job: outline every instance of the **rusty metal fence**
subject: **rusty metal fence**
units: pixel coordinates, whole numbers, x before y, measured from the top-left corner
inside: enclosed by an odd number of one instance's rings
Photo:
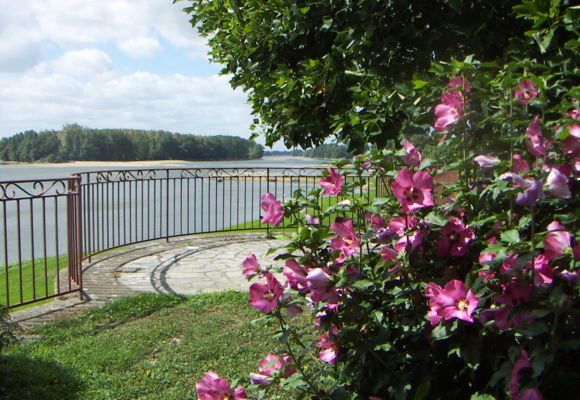
[[[165,239],[194,234],[262,229],[267,230],[269,226],[261,224],[260,196],[268,192],[273,193],[278,200],[287,200],[298,189],[305,193],[319,186],[323,168],[260,168],[214,169],[206,168],[184,169],[173,168],[84,172],[67,178],[38,180],[0,182],[0,258],[0,303],[11,308],[75,292],[82,292],[82,261],[103,251],[131,244],[158,239]],[[379,185],[369,177],[348,177],[345,183],[350,185],[350,192],[363,196],[372,196]],[[325,196],[322,205],[328,206],[338,201],[335,196]],[[286,218],[276,229],[287,227],[292,222]]]

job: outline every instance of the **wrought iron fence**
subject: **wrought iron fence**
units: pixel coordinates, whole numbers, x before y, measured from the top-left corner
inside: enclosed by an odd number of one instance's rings
[[[260,229],[267,230],[268,226],[260,224],[261,212],[259,201],[261,196],[268,192],[273,193],[277,199],[286,200],[298,189],[306,192],[318,186],[323,168],[294,168],[178,169],[167,169],[101,171],[82,173],[83,225],[83,247],[86,257],[112,248],[146,241],[195,234]],[[368,184],[351,189],[361,195],[370,193]],[[290,221],[283,221],[277,228],[287,227]],[[325,198],[326,206],[334,199]],[[349,177],[350,182],[356,178]]]
[[[80,177],[72,176],[67,178],[0,182],[0,207],[1,255],[3,263],[0,263],[0,303],[10,308],[82,290],[81,258],[82,252],[80,237],[78,233],[81,226],[80,207]]]
[[[161,169],[118,170],[87,172],[61,179],[53,179],[0,182],[0,258],[0,302],[10,308],[74,292],[82,292],[82,261],[106,250],[140,242],[195,234],[262,229],[267,230],[270,226],[261,224],[260,197],[265,193],[273,193],[278,200],[287,200],[298,188],[305,194],[315,187],[319,189],[323,168],[240,168],[218,169],[202,168],[186,169]],[[364,175],[346,177],[345,185],[351,193],[362,197],[385,196],[390,189],[390,183],[369,173]],[[325,208],[340,201],[336,196],[323,196],[321,206]],[[441,183],[452,182],[457,178],[451,173],[435,179]],[[275,229],[284,229],[293,222],[285,218]]]

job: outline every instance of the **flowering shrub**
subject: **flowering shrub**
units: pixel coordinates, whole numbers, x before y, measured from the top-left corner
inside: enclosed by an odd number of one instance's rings
[[[406,140],[402,151],[377,151],[358,157],[350,169],[329,169],[327,177],[321,179],[320,186],[305,196],[298,192],[295,198],[282,205],[270,193],[263,196],[264,221],[277,224],[285,217],[295,222],[296,232],[278,266],[261,267],[253,254],[243,262],[245,277],[259,281],[250,287],[250,305],[266,314],[266,318],[278,322],[285,354],[266,356],[251,379],[253,385],[247,388],[259,398],[270,385],[293,391],[295,398],[340,399],[440,398],[502,398],[525,399],[560,398],[580,379],[576,363],[580,347],[580,245],[575,240],[578,235],[578,137],[573,134],[578,112],[570,100],[571,109],[554,122],[529,109],[529,123],[516,130],[510,150],[475,156],[473,150],[450,168],[460,168],[462,179],[441,189],[441,196],[435,196],[432,160],[424,160],[419,150]],[[462,131],[476,122],[459,119],[443,132],[445,142],[456,141],[473,147]],[[390,179],[387,196],[367,200],[352,194],[362,187],[372,190]],[[322,195],[344,196],[348,198],[325,210],[317,206]],[[526,95],[527,103],[514,94],[513,107],[533,105],[536,96]],[[293,317],[305,311],[311,313],[311,328],[300,325],[305,319]],[[344,176],[359,177],[357,182],[345,185]],[[369,173],[369,159],[376,176],[361,177]],[[469,80],[461,77],[462,87],[469,87]],[[550,124],[556,128],[544,131],[543,124]],[[332,219],[329,228],[319,222]],[[284,283],[273,272],[282,272]],[[447,90],[459,80],[452,78]]]
[[[284,254],[278,257],[279,265],[263,266],[250,254],[244,263],[244,276],[259,281],[250,287],[250,305],[265,313],[265,319],[277,323],[284,354],[270,355],[258,366],[247,391],[262,399],[272,386],[292,394],[281,398],[342,399],[549,399],[574,397],[580,377],[577,361],[580,356],[580,284],[579,203],[580,150],[579,91],[563,61],[554,73],[544,72],[552,67],[518,57],[512,63],[485,65],[471,59],[433,66],[431,80],[418,83],[411,101],[432,124],[425,134],[434,136],[451,155],[445,164],[427,157],[407,139],[400,150],[376,150],[357,157],[349,168],[330,169],[318,188],[281,204],[270,194],[263,195],[264,223],[276,224],[286,218],[297,228]],[[446,171],[458,171],[459,179],[452,184],[438,185],[437,175]],[[319,207],[321,196],[342,196],[346,199],[326,209]],[[364,199],[356,194],[361,188],[382,195]]]

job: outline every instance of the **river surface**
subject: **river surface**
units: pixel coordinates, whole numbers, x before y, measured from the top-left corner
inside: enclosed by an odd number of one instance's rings
[[[126,169],[169,168],[272,168],[276,167],[289,168],[297,168],[313,166],[320,166],[330,162],[327,160],[301,157],[268,156],[255,160],[223,161],[195,162],[169,160],[165,161],[141,162],[130,162],[126,163],[118,162],[105,163],[87,162],[52,164],[0,164],[0,181],[39,179],[62,178],[69,174],[92,171]]]
[[[90,190],[84,192],[83,205],[83,226],[84,236],[91,236],[90,242],[83,244],[84,250],[97,251],[131,242],[146,240],[152,238],[198,232],[218,231],[230,226],[257,219],[260,215],[259,194],[268,191],[275,193],[279,199],[286,199],[303,183],[297,178],[288,177],[276,180],[261,178],[192,178],[181,175],[170,180],[170,184],[160,180],[126,183],[121,182],[96,184],[94,178]],[[49,257],[67,253],[67,204],[65,195],[45,198],[0,201],[0,265],[17,263],[21,260]],[[69,174],[95,171],[172,168],[219,168],[232,169],[255,168],[298,168],[319,167],[330,162],[326,160],[298,157],[271,157],[255,160],[202,162],[168,161],[113,163],[15,164],[0,164],[0,182],[9,181],[65,178]],[[309,185],[318,184],[318,179],[309,181]],[[13,187],[8,187],[5,194],[9,196]],[[61,183],[60,193],[67,191]],[[32,188],[32,184],[24,184],[24,188]]]

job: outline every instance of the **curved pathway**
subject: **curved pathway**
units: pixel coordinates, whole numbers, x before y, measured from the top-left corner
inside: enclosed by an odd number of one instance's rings
[[[11,319],[23,328],[25,337],[32,337],[27,333],[33,327],[58,318],[74,316],[87,309],[99,307],[106,301],[116,298],[130,296],[140,292],[154,292],[164,294],[177,294],[188,295],[227,290],[248,291],[249,284],[242,275],[241,263],[249,253],[254,253],[262,265],[273,264],[276,253],[266,256],[269,249],[280,246],[285,241],[266,239],[265,233],[244,233],[242,234],[198,235],[172,239],[168,243],[165,239],[127,246],[98,255],[84,262],[83,286],[84,290],[83,301],[78,294],[59,297],[51,302],[11,313]]]

